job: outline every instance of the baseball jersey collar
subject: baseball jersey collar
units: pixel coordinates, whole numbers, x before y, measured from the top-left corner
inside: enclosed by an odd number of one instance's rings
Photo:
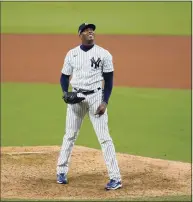
[[[80,44],[80,49],[86,52],[94,47],[94,44],[90,46],[86,46],[82,44],[81,46]]]

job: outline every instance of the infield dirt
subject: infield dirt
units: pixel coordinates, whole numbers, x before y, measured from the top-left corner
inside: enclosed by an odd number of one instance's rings
[[[118,153],[117,156],[119,162],[123,183],[123,188],[115,191],[105,191],[104,187],[108,181],[108,177],[101,150],[92,149],[79,146],[75,146],[72,155],[69,174],[69,185],[56,184],[55,170],[60,147],[58,146],[51,147],[8,147],[2,148],[1,181],[1,198],[43,199],[116,199],[126,199],[138,197],[182,195],[191,195],[191,164],[179,162],[148,158]]]
[[[105,48],[111,52],[114,59],[115,75],[114,82],[115,86],[143,87],[164,88],[191,88],[191,36],[129,36],[125,35],[121,36],[114,35],[97,35],[97,44]],[[11,35],[7,34],[1,36],[1,44],[2,50],[1,55],[2,77],[2,82],[36,82],[59,83],[60,74],[63,64],[64,58],[68,50],[76,46],[80,43],[78,36],[72,35]]]

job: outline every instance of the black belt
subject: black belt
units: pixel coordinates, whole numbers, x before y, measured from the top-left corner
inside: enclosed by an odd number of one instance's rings
[[[98,88],[97,89],[88,91],[86,90],[74,88],[75,91],[76,89],[76,91],[85,95],[89,95],[94,93],[100,90],[101,88],[100,87]]]

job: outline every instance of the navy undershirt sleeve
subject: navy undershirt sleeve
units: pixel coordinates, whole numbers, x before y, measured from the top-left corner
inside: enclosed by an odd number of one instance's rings
[[[70,76],[69,75],[61,74],[60,81],[60,82],[63,92],[68,92],[69,82],[69,78]]]
[[[108,72],[110,73],[103,73],[104,80],[105,82],[104,86],[104,90],[103,101],[107,103],[108,103],[112,90],[113,86],[113,72]],[[68,92],[69,82],[69,77],[70,77],[69,75],[61,74],[60,82],[63,92]]]
[[[104,86],[104,90],[103,101],[107,103],[107,105],[112,91],[113,85],[113,72],[109,72],[107,73],[103,73],[103,77],[105,82]]]

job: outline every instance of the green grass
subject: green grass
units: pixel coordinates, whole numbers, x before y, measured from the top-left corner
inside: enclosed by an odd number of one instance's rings
[[[179,201],[183,202],[192,201],[191,198],[191,196],[160,196],[158,197],[150,197],[142,198],[138,198],[127,200],[128,201],[147,201],[151,202],[152,200],[152,202],[159,201],[159,202],[164,201],[174,202]]]
[[[191,2],[1,2],[1,24],[3,33],[54,33],[77,34],[77,30],[79,25],[84,22],[89,22],[96,23],[97,27],[97,33],[104,34],[139,34],[172,35],[191,35]]]
[[[191,196],[181,195],[176,195],[171,196],[165,196],[149,197],[143,197],[129,198],[129,197],[124,199],[122,198],[123,199],[119,198],[121,199],[117,198],[113,200],[111,199],[108,200],[107,198],[105,201],[147,201],[151,202],[152,200],[152,202],[159,201],[159,202],[166,201],[172,202],[172,201],[174,202],[179,201],[183,202],[181,201],[191,201]],[[98,200],[101,201],[103,200]]]
[[[170,201],[168,202],[177,201],[191,201],[191,196],[182,196],[178,195],[180,196],[167,196],[153,197],[143,198],[145,197],[141,198],[129,198],[129,197],[125,199],[122,199],[116,198],[112,200],[113,199],[106,199],[105,201],[150,201],[148,202],[155,201],[160,201],[158,202],[165,201]],[[32,199],[27,200],[15,199],[3,199],[0,201],[4,202],[2,201],[48,201],[52,202],[57,201],[84,201],[86,200],[68,200],[70,199],[66,200],[36,200]],[[105,200],[88,200],[91,201],[103,201]]]
[[[110,132],[115,144],[117,152],[120,152],[151,157],[191,162],[191,97],[190,90],[149,89],[131,88],[119,88],[114,88],[110,103],[108,108]],[[47,84],[30,84],[8,83],[3,83],[1,91],[2,96],[1,105],[1,135],[2,146],[53,145],[61,145],[65,126],[66,107],[61,98],[61,89],[59,85]],[[84,121],[78,138],[76,144],[100,149],[100,146],[88,117],[86,117]]]

